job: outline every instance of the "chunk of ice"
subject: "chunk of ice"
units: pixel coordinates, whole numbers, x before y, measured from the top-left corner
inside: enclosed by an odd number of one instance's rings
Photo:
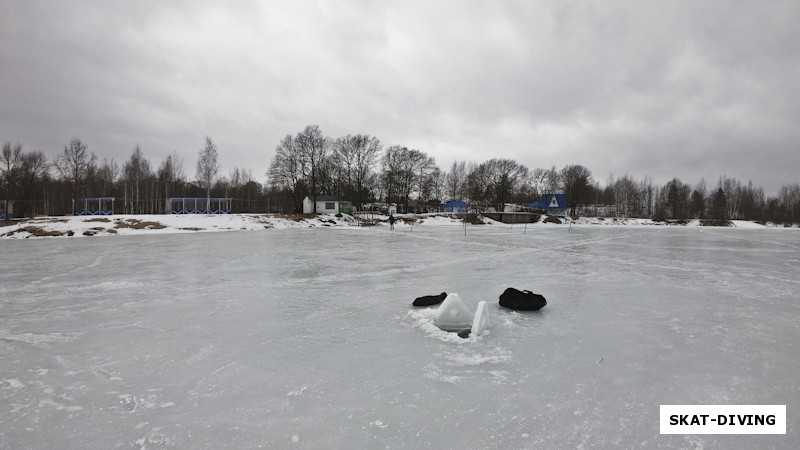
[[[474,318],[472,313],[457,293],[450,293],[437,310],[434,320],[434,324],[439,328],[446,331],[458,331],[467,330],[471,328]]]

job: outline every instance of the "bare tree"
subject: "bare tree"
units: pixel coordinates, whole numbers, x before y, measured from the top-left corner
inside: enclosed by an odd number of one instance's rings
[[[125,164],[123,169],[125,190],[125,203],[133,214],[141,214],[146,210],[142,196],[142,191],[147,180],[151,175],[151,170],[149,161],[144,157],[139,146],[137,144],[129,159]]]
[[[55,164],[57,170],[65,182],[69,185],[73,202],[72,213],[75,214],[76,210],[78,194],[83,184],[90,169],[93,165],[96,158],[95,153],[87,154],[87,146],[81,142],[80,138],[73,138],[70,143],[56,159]]]
[[[531,188],[533,192],[533,197],[536,199],[540,198],[543,194],[552,193],[552,191],[548,192],[548,183],[549,171],[541,168],[535,168],[531,173],[530,178]]]
[[[640,196],[642,199],[644,215],[649,218],[653,218],[654,214],[656,193],[656,189],[653,184],[652,178],[646,174],[644,178],[639,184]]]
[[[316,199],[317,191],[321,184],[323,168],[326,162],[330,147],[330,140],[325,137],[318,125],[309,125],[303,131],[299,133],[295,139],[296,144],[303,162],[303,166],[307,171],[305,175],[308,181],[309,194],[312,200],[313,208],[313,212],[316,213]]]
[[[447,175],[447,195],[453,200],[462,200],[466,197],[465,192],[467,173],[466,161],[458,162],[456,159],[451,167],[450,171]],[[443,197],[442,200],[446,200]]]
[[[377,163],[382,147],[380,140],[372,136],[357,134],[359,135],[350,135],[337,139],[333,144],[332,158],[337,170],[342,173],[342,180],[345,185],[343,189],[357,205],[364,203],[368,196],[367,181]]]
[[[217,160],[218,155],[216,146],[213,142],[210,137],[206,137],[206,144],[199,152],[197,166],[196,178],[201,187],[205,189],[207,201],[206,210],[211,211],[210,194],[215,180],[219,172],[220,166]]]
[[[560,176],[563,190],[567,197],[567,201],[571,210],[571,214],[576,214],[578,207],[586,203],[592,181],[591,173],[588,169],[581,165],[567,165],[561,171]]]
[[[440,203],[446,201],[448,185],[448,175],[438,167],[436,167],[429,177],[430,193],[431,196]]]
[[[557,171],[555,166],[552,166],[550,170],[547,172],[546,181],[546,193],[555,193],[561,190],[562,182],[561,174]]]
[[[267,173],[268,178],[273,187],[290,191],[292,195],[295,211],[302,211],[302,202],[304,195],[303,189],[304,187],[303,181],[306,170],[300,151],[295,139],[292,135],[286,135],[280,142],[275,150],[275,155],[270,163]]]
[[[777,211],[779,220],[794,223],[800,222],[800,184],[796,183],[790,183],[792,184],[782,186],[779,192],[777,200],[778,206],[782,211],[778,212]]]
[[[473,201],[502,210],[505,204],[514,199],[522,198],[521,193],[529,179],[529,169],[513,160],[494,158],[477,166],[469,175],[470,196]]]
[[[227,178],[228,185],[231,190],[235,200],[240,205],[244,205],[244,200],[243,191],[248,183],[252,182],[252,175],[249,169],[234,167]]]
[[[183,160],[178,156],[177,151],[174,151],[172,155],[168,155],[164,162],[159,166],[158,173],[158,177],[159,181],[163,187],[165,198],[174,197],[179,190],[181,186],[185,181],[185,175],[183,165]]]
[[[472,207],[479,209],[488,207],[492,200],[492,193],[491,189],[492,175],[487,164],[480,164],[470,163],[466,180],[467,188],[467,193]]]
[[[5,206],[5,216],[9,217],[9,210],[11,197],[14,196],[17,182],[17,173],[22,160],[22,149],[19,143],[13,146],[8,142],[4,144],[0,153],[0,168],[2,171],[2,176],[4,188]]]
[[[636,182],[627,174],[613,182],[612,187],[616,204],[617,210],[623,217],[627,217],[639,214],[641,202],[639,189]]]
[[[97,175],[99,184],[100,196],[108,196],[114,191],[114,187],[120,174],[120,169],[118,164],[112,159],[110,161],[104,158],[103,163],[99,168]]]
[[[387,195],[387,201],[403,204],[407,212],[411,194],[415,187],[419,187],[419,180],[435,166],[434,160],[421,151],[399,146],[392,146],[387,149],[382,157],[383,175],[383,181]]]
[[[42,185],[49,166],[43,151],[35,151],[21,155],[21,162],[18,175],[19,191],[21,198],[25,200],[22,204],[21,214],[24,215],[28,211],[31,218],[35,215],[35,200],[37,187]]]
[[[513,160],[507,159],[498,159],[494,158],[486,162],[491,179],[492,199],[499,211],[502,211],[505,203],[509,202],[521,185],[528,178],[529,170],[525,166],[520,164]]]

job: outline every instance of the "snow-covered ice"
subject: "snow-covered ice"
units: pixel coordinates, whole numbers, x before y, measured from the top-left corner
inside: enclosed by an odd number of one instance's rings
[[[471,226],[443,225],[396,229],[342,227],[69,239],[1,240],[0,251],[0,449],[92,448],[240,448],[800,448],[800,377],[800,234],[797,230],[678,227],[570,227]],[[659,435],[660,404],[787,404],[786,436]],[[433,325],[436,308],[411,308],[414,297],[441,292],[458,292],[471,311],[484,299],[491,315],[485,334],[462,339]],[[539,312],[517,312],[498,307],[497,298],[509,286],[544,294],[549,304]]]

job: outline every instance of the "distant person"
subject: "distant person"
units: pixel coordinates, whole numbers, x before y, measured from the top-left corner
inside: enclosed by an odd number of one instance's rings
[[[396,219],[393,215],[391,213],[388,220],[390,225],[390,230],[394,230],[394,225],[396,221]]]

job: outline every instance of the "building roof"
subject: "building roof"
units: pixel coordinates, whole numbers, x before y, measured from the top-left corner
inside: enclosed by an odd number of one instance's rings
[[[336,196],[328,195],[316,195],[313,199],[311,195],[309,195],[305,197],[309,199],[309,201],[310,201],[314,200],[318,202],[321,201],[339,201],[339,200]]]
[[[204,201],[208,200],[216,202],[225,201],[231,200],[231,198],[218,198],[194,197],[190,198],[189,196],[184,198],[168,198],[165,200],[174,202],[187,201]]]
[[[567,198],[566,194],[543,194],[539,201],[528,204],[528,207],[532,208],[549,209],[564,209],[568,208]]]

